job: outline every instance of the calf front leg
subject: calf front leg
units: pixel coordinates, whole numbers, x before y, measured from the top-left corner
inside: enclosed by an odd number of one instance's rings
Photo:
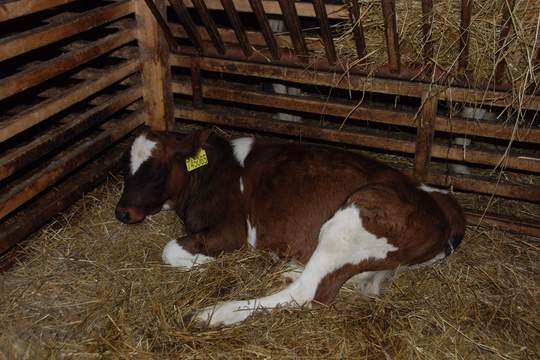
[[[192,235],[184,236],[178,239],[169,241],[164,248],[162,255],[163,263],[173,266],[190,268],[194,266],[212,261],[222,252],[228,252],[240,249],[243,245],[242,237],[239,237],[237,232],[223,230],[216,228],[217,229],[200,232]]]

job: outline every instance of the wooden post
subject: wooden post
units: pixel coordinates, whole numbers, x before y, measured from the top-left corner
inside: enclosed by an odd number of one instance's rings
[[[501,30],[499,36],[499,40],[498,45],[499,49],[498,54],[500,59],[496,67],[495,74],[495,80],[496,84],[500,84],[504,79],[505,72],[507,64],[505,56],[505,52],[508,46],[507,39],[512,26],[512,15],[515,5],[515,0],[506,0],[503,2],[503,6],[501,18]]]
[[[363,26],[359,19],[360,17],[360,9],[357,0],[348,0],[349,4],[349,17],[353,25],[353,35],[355,42],[357,54],[358,58],[363,58],[366,54],[366,47]]]
[[[432,0],[422,0],[422,6],[423,22],[422,26],[424,43],[423,52],[424,64],[431,65],[431,60],[433,56],[433,48],[431,32],[432,32],[433,18],[433,4]]]
[[[458,75],[464,75],[468,64],[469,48],[469,29],[471,18],[472,6],[473,0],[461,0],[461,15],[460,36],[459,41],[460,49],[458,67]]]
[[[424,181],[428,175],[433,143],[435,122],[437,113],[438,97],[427,91],[422,97],[422,107],[420,113],[420,123],[418,127],[416,143],[414,169],[414,175],[419,181]]]
[[[172,129],[174,124],[173,103],[173,98],[171,86],[171,73],[169,63],[170,52],[165,39],[157,22],[143,0],[134,0],[137,24],[137,34],[141,65],[141,70],[143,82],[143,94],[146,116],[146,123],[152,128],[158,130],[165,130]],[[164,0],[156,0],[155,3],[162,14],[165,13],[166,4]]]
[[[201,107],[203,102],[202,85],[202,79],[200,69],[200,58],[196,57],[191,57],[191,81],[192,89],[193,103],[194,107]]]
[[[395,0],[382,0],[382,7],[384,20],[385,30],[385,36],[386,40],[388,57],[389,67],[390,71],[396,73],[400,73],[400,51],[398,34],[397,30],[397,26],[395,6]]]

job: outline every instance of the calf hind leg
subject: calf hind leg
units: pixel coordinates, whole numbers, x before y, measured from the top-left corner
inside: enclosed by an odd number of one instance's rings
[[[384,239],[379,239],[367,231],[362,225],[359,208],[353,203],[337,211],[321,228],[318,245],[300,276],[292,283],[283,290],[272,295],[256,299],[227,302],[206,308],[195,314],[193,320],[201,325],[206,325],[212,327],[223,325],[230,325],[244,320],[256,310],[262,308],[273,308],[286,305],[295,305],[300,306],[308,304],[315,299],[325,303],[333,300],[342,284],[352,276],[362,271],[371,270],[367,265],[372,266],[379,260],[386,258],[388,253],[397,249]]]

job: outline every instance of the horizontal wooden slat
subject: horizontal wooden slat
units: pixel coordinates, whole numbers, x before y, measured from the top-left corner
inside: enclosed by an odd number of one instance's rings
[[[466,218],[470,226],[483,225],[490,225],[503,230],[536,237],[540,238],[540,226],[538,222],[534,222],[530,220],[526,220],[515,217],[501,217],[491,214],[484,214],[472,211],[466,211]]]
[[[0,61],[8,59],[24,53],[60,40],[109,22],[132,13],[132,5],[130,0],[125,0],[82,13],[56,22],[20,33],[0,40]]]
[[[420,98],[423,92],[430,90],[437,94],[441,100],[449,100],[468,103],[476,103],[497,106],[512,106],[514,100],[511,93],[496,91],[486,91],[456,87],[452,87],[416,82],[391,79],[377,78],[361,75],[350,74],[343,76],[333,71],[311,70],[289,66],[282,66],[248,62],[202,57],[200,61],[201,70],[221,72],[243,75],[249,75],[315,85],[327,86],[346,89],[416,97]],[[540,96],[526,96],[520,105],[522,109],[540,110]],[[171,65],[183,67],[190,67],[190,56],[174,54],[171,57]]]
[[[40,195],[25,209],[21,210],[5,221],[0,222],[0,254],[4,253],[17,243],[38,229],[61,211],[65,209],[82,197],[83,194],[93,189],[106,178],[109,173],[114,172],[120,169],[123,155],[127,147],[127,143],[115,146],[111,149],[107,150],[103,155],[84,166],[78,171],[56,186],[45,193]]]
[[[28,68],[9,77],[0,80],[0,100],[4,99],[15,94],[25,90],[83,64],[96,58],[129,42],[135,39],[134,30],[128,29],[108,36],[78,50],[74,50],[50,60]]]
[[[135,85],[114,96],[95,107],[79,115],[72,116],[62,124],[22,146],[10,149],[0,156],[0,180],[5,178],[36,160],[43,157],[48,153],[58,148],[78,135],[87,130],[99,124],[111,116],[118,111],[124,108],[138,99],[142,96],[141,85]]]
[[[412,154],[415,150],[415,141],[391,135],[387,133],[381,134],[376,134],[363,130],[353,129],[346,131],[335,128],[315,126],[307,123],[294,123],[278,121],[266,120],[260,115],[247,116],[239,114],[238,110],[233,114],[230,108],[205,105],[208,110],[191,108],[187,106],[175,107],[175,113],[176,117],[183,117],[199,121],[214,123],[230,126],[246,127],[259,131],[266,131],[297,136],[309,137],[362,146]],[[433,144],[431,157],[477,164],[496,166],[499,162],[501,154],[484,150],[477,150],[469,149],[465,154],[461,147]],[[515,156],[509,156],[505,163],[506,168],[540,172],[540,162]]]
[[[31,0],[33,1],[25,0],[8,0],[6,1],[0,1],[0,22],[1,22],[45,10],[61,5],[69,3],[76,0]]]
[[[346,9],[341,5],[327,4],[326,7],[329,19],[346,19],[348,15]],[[306,17],[315,17],[316,15],[313,6],[308,2],[294,2],[299,16]],[[266,0],[262,2],[266,14],[274,14],[281,15],[282,13],[278,1],[270,1]],[[249,4],[249,0],[233,0],[235,8],[240,12],[252,12],[251,8]],[[219,0],[205,0],[206,6],[211,10],[224,10]],[[194,7],[190,0],[185,1],[187,7],[192,8]]]
[[[261,106],[342,117],[348,116],[352,119],[372,121],[387,124],[416,127],[416,113],[363,105],[359,105],[355,102],[349,101],[326,99],[318,97],[304,95],[300,97],[287,96],[249,89],[242,85],[234,83],[228,86],[207,79],[203,83],[203,96],[209,98]],[[450,118],[443,116],[437,116],[434,130],[448,132],[456,134],[475,135],[508,140],[513,138],[514,129],[513,127],[458,118]],[[531,128],[517,128],[516,133],[516,140],[527,142],[540,143],[540,130]],[[190,95],[189,78],[177,78],[173,83],[173,91],[179,93]]]
[[[100,78],[96,80],[88,80],[81,83],[66,90],[61,94],[53,98],[48,99],[26,110],[19,114],[0,123],[0,142],[5,140],[31,127],[69,107],[74,104],[119,81],[138,70],[139,64],[138,59],[132,59],[121,64],[108,71]]]
[[[53,158],[43,167],[29,176],[24,178],[17,179],[16,184],[1,192],[0,197],[0,219],[4,217],[23,204],[41,192],[67,175],[126,135],[134,129],[144,123],[144,114],[141,110],[121,119],[114,119],[106,123],[102,126],[103,130],[96,135],[88,138],[73,147],[68,148]]]

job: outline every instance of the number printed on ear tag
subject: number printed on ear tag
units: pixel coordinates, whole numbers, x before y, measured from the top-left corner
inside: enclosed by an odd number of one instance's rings
[[[191,157],[187,157],[185,161],[186,163],[186,167],[188,171],[189,172],[206,165],[208,164],[208,161],[206,151],[202,148],[200,148],[195,155]]]

